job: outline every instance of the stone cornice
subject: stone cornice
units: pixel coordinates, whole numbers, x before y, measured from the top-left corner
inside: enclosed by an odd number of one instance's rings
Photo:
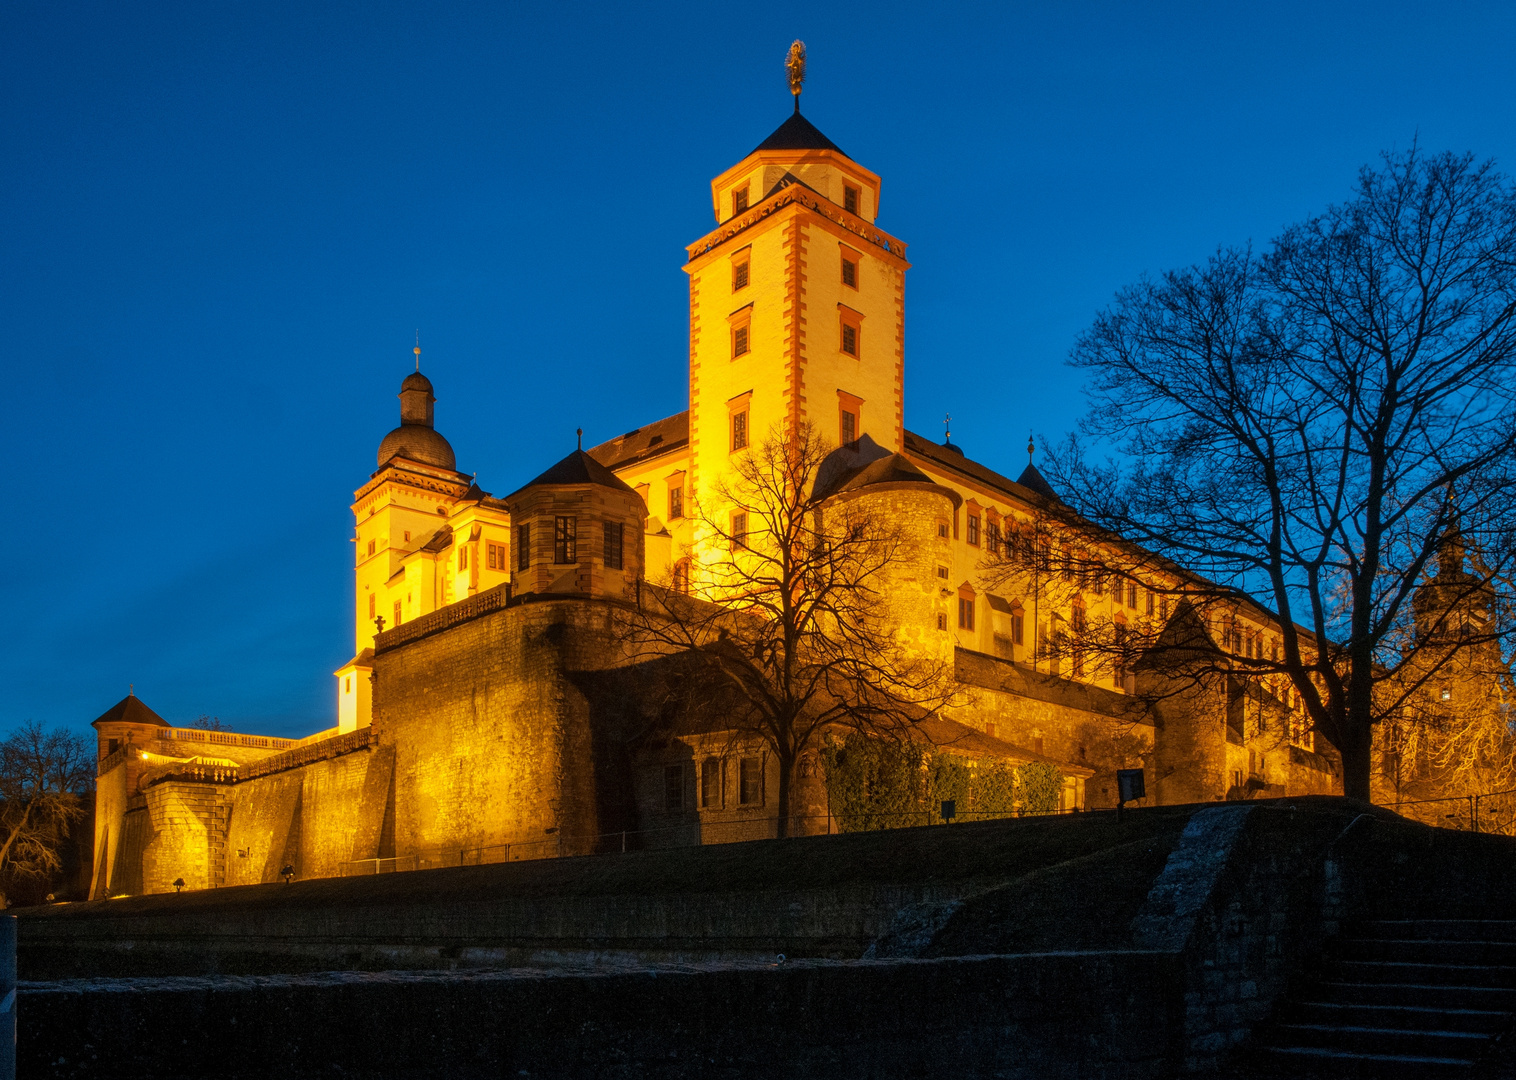
[[[807,208],[863,241],[902,261],[906,259],[906,244],[877,228],[862,218],[845,210],[800,184],[792,184],[745,212],[730,219],[713,232],[687,247],[687,261],[692,262],[762,221],[785,206],[796,205]]]
[[[415,467],[408,460],[403,463],[397,458],[388,462],[373,474],[368,482],[354,493],[354,507],[388,481],[414,488],[441,493],[453,498],[461,498],[469,489],[468,479],[456,480],[451,477],[464,474],[450,474],[423,466]]]

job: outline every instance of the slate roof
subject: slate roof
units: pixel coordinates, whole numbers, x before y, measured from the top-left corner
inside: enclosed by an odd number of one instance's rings
[[[829,150],[848,157],[841,149],[800,114],[797,110],[769,136],[754,149],[753,153],[769,150]]]
[[[549,485],[594,484],[628,492],[633,490],[609,469],[584,451],[577,449],[514,493],[511,497],[531,487]]]
[[[1014,490],[1018,486],[1043,497],[1061,501],[1051,487],[1030,465],[1022,474],[1023,480],[1015,481],[968,458],[959,447],[942,445],[906,430],[904,444],[906,451],[1012,494],[1020,494]],[[1041,484],[1040,488],[1032,485],[1029,480]]]
[[[1016,482],[1030,489],[1047,498],[1058,501],[1062,501],[1056,492],[1040,473],[1030,461],[1026,468]]]
[[[172,726],[133,695],[131,693],[92,722],[92,726],[110,722],[122,722],[154,725],[167,728]]]
[[[689,412],[685,411],[633,430],[590,449],[587,453],[601,464],[611,469],[620,469],[688,445],[689,437]]]

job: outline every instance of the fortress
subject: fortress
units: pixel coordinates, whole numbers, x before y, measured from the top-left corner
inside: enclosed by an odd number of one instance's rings
[[[693,511],[765,433],[807,424],[837,448],[836,494],[866,497],[919,539],[924,558],[900,567],[901,635],[947,661],[963,694],[920,734],[971,763],[1049,763],[1062,775],[1060,810],[1115,806],[1115,770],[1144,768],[1149,804],[1340,791],[1336,758],[1280,706],[1252,711],[1225,695],[1138,709],[1129,674],[1061,661],[1049,646],[1089,617],[1156,625],[1171,617],[1165,589],[1132,584],[1050,596],[1034,576],[985,578],[985,559],[1059,498],[1031,463],[1014,481],[903,426],[906,244],[878,227],[882,182],[796,112],[709,187],[716,228],[689,245],[689,409],[565,457],[506,497],[490,495],[461,470],[435,422],[433,383],[418,368],[400,383],[400,424],[379,442],[376,470],[354,495],[354,657],[337,671],[337,724],[301,740],[173,727],[131,696],[98,718],[99,758],[93,898],[430,866],[584,853],[614,846],[717,842],[774,835],[774,761],[760,744],[638,736],[618,722],[619,651],[607,615],[646,579],[699,595],[713,546]],[[835,830],[820,766],[813,756],[799,768],[798,832]],[[1268,613],[1252,610],[1214,634],[1218,647],[1262,655],[1275,638]]]

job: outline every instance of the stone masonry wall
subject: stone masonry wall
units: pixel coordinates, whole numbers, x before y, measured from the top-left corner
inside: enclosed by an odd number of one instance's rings
[[[589,701],[570,675],[613,665],[607,607],[594,601],[566,600],[516,604],[375,656],[374,711],[382,745],[394,752],[395,849],[397,856],[432,850],[565,841],[567,854],[574,840],[604,831],[596,787],[596,746],[591,733]]]

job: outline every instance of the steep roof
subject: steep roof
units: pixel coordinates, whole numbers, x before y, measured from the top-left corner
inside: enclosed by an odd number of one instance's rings
[[[689,437],[689,412],[685,411],[628,432],[592,448],[587,453],[601,464],[611,469],[620,469],[688,445]]]
[[[633,490],[611,471],[584,451],[577,449],[517,491],[512,496],[532,487],[550,485],[593,484],[629,492]]]
[[[92,726],[112,722],[120,722],[153,725],[167,728],[172,726],[133,695],[131,693],[92,722]]]
[[[1030,461],[1026,468],[1016,482],[1049,499],[1062,501],[1056,492],[1040,473]]]
[[[1023,472],[1023,480],[1015,481],[968,458],[960,447],[942,445],[907,430],[903,444],[906,451],[949,469],[1011,494],[1021,494],[1015,490],[1017,486],[1045,498],[1059,499],[1050,486],[1031,468]],[[1029,474],[1043,485],[1040,489],[1026,482]]]
[[[769,136],[754,149],[753,153],[772,150],[780,151],[795,150],[829,150],[848,157],[841,149],[800,114],[797,110]]]

